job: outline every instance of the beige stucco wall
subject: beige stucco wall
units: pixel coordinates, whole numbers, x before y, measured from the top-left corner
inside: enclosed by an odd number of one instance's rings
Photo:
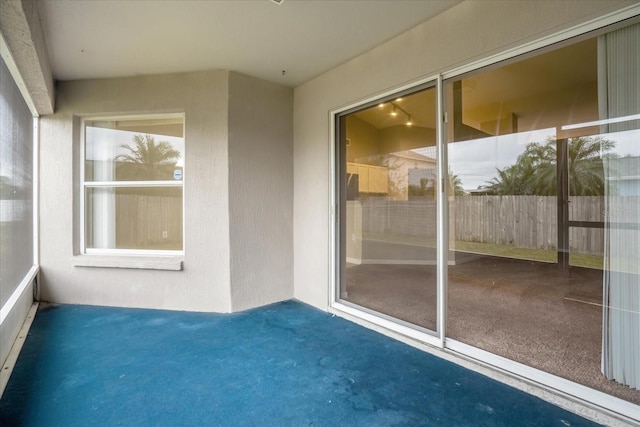
[[[40,200],[41,298],[46,301],[117,306],[225,312],[292,297],[292,166],[291,131],[292,90],[226,71],[208,71],[179,74],[113,79],[61,82],[57,89],[57,112],[41,118],[40,177]],[[80,119],[84,116],[159,113],[185,113],[185,171],[184,175],[185,237],[183,271],[125,268],[103,268],[75,266],[79,252],[79,153]],[[266,208],[257,212],[261,225],[271,224],[271,228],[257,236],[250,234],[255,226],[245,209]],[[256,238],[264,239],[265,244],[274,243],[273,255],[282,255],[282,261],[265,260],[265,248],[252,246]],[[278,188],[273,199],[255,194],[265,186]],[[257,130],[266,123],[270,123],[270,129]],[[253,120],[253,127],[248,127],[246,120]],[[230,228],[231,215],[237,220]]]
[[[598,0],[600,1],[465,1],[432,19],[296,88],[294,94],[294,272],[295,297],[320,308],[326,309],[329,301],[330,272],[330,236],[333,206],[330,200],[331,174],[330,132],[329,112],[401,86],[456,68],[575,26],[635,3],[631,1]]]
[[[237,73],[231,72],[229,83],[229,193],[231,262],[230,266],[232,311],[236,311],[293,297],[293,150],[292,131],[293,89]]]
[[[0,31],[2,35],[3,43],[8,51],[3,53],[3,58],[8,52],[16,71],[20,76],[13,76],[24,83],[21,90],[34,114],[49,114],[53,112],[54,106],[54,83],[49,62],[46,43],[41,25],[39,12],[36,1],[10,0],[0,1]]]

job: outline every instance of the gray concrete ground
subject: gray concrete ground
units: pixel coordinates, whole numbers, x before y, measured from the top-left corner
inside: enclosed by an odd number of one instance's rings
[[[640,405],[640,392],[607,379],[600,372],[602,328],[602,271],[572,267],[568,273],[560,271],[556,264],[551,264],[485,256],[470,258],[465,262],[449,267],[447,336],[457,340],[635,403]],[[351,302],[434,331],[436,323],[436,271],[434,265],[363,264],[347,268],[347,300]]]

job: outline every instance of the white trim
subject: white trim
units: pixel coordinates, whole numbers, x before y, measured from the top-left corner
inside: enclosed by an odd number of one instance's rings
[[[37,110],[25,83],[20,73],[3,36],[0,32],[0,55],[4,61],[13,79],[30,111],[34,117],[39,117]]]
[[[80,254],[84,254],[86,250],[86,238],[85,233],[86,229],[85,218],[86,213],[85,210],[85,195],[86,191],[85,186],[85,162],[86,164],[85,155],[85,119],[82,119],[80,123],[79,139],[78,143],[80,144],[79,157],[78,159],[73,159],[74,162],[79,160],[79,205],[79,212],[76,213],[79,215],[79,227],[80,227],[78,235],[80,240],[79,247]],[[75,216],[76,212],[73,213]]]
[[[330,150],[329,163],[330,179],[329,204],[328,202],[329,210],[329,240],[329,278],[328,307],[332,307],[336,303],[339,292],[337,288],[339,285],[338,277],[340,265],[337,261],[337,257],[342,255],[338,254],[337,244],[338,240],[337,235],[338,230],[336,213],[339,207],[339,201],[335,199],[337,195],[336,190],[336,179],[337,174],[336,163],[336,142],[335,137],[336,131],[335,124],[339,111],[329,111],[329,145]]]
[[[358,318],[366,322],[373,324],[402,335],[418,342],[428,344],[435,347],[440,347],[441,341],[438,337],[408,326],[384,318],[376,315],[339,302],[334,302],[329,311],[335,314],[344,314]]]
[[[561,126],[561,130],[570,130],[594,126],[605,125],[615,123],[621,123],[636,120],[640,120],[640,114],[636,114],[627,116],[600,120],[581,123]]]
[[[120,255],[143,256],[178,256],[182,255],[182,251],[178,250],[157,250],[135,249],[116,249],[94,248],[86,248],[86,254],[97,255],[105,255],[109,256]]]
[[[127,256],[119,255],[102,255],[96,254],[75,256],[72,260],[72,265],[76,267],[120,268],[135,269],[164,270],[179,271],[183,270],[183,256],[161,256],[156,253],[152,255],[139,255],[141,254]]]
[[[173,119],[185,119],[185,112],[168,112],[166,113],[149,113],[114,115],[90,115],[82,117],[83,127],[84,129],[84,122],[99,121],[135,121],[133,120],[141,121],[143,120],[153,124],[152,120]]]
[[[39,271],[39,266],[33,265],[18,286],[13,292],[7,301],[0,309],[0,324],[2,324],[10,313],[13,308],[23,293],[28,287],[34,279]]]
[[[180,181],[182,185],[182,199],[183,197],[182,206],[182,254],[184,255],[186,248],[186,235],[187,237],[186,228],[186,206],[185,179],[184,171],[187,170],[187,165],[186,156],[187,148],[186,125],[186,115],[184,112],[180,114],[182,121],[183,128],[182,132],[184,145],[184,151],[182,159],[183,163],[182,167],[183,171],[182,179]]]
[[[436,161],[438,184],[438,191],[436,191],[436,258],[437,318],[436,329],[439,339],[439,347],[443,348],[446,336],[447,294],[447,286],[449,261],[448,210],[448,169],[447,146],[444,136],[443,102],[444,104],[442,77],[438,76],[436,83],[436,110],[437,114],[436,129]]]
[[[446,349],[456,352],[505,371],[527,379],[539,384],[597,405],[603,409],[623,415],[631,419],[638,420],[638,406],[632,403],[572,381],[563,378],[512,360],[449,338],[444,341]]]
[[[32,204],[33,226],[33,261],[34,265],[39,266],[40,257],[39,244],[39,214],[40,210],[39,195],[39,153],[40,141],[39,118],[34,116],[33,121],[33,143],[32,147],[33,151],[33,171],[32,176],[33,180],[32,187],[32,193],[33,197]]]
[[[513,58],[517,56],[561,42],[565,41],[573,37],[583,35],[591,31],[597,30],[635,16],[640,15],[640,3],[629,6],[616,11],[596,18],[578,25],[504,51],[485,58],[442,73],[443,79],[448,79],[463,74],[474,71],[486,66],[492,65],[501,61]]]
[[[10,350],[0,372],[0,398],[2,397],[14,368],[17,362],[19,355],[28,335],[31,326],[35,318],[37,310],[39,304],[36,302],[31,304],[25,320],[24,321]]]
[[[183,187],[182,180],[160,180],[156,181],[84,181],[84,188],[107,187],[119,188],[152,187]]]
[[[359,101],[347,104],[341,107],[336,108],[330,111],[330,116],[334,118],[337,115],[349,110],[354,109],[367,104],[392,95],[430,83],[436,83],[439,78],[439,75],[432,75],[432,76],[420,78],[393,88],[365,98]],[[333,143],[335,144],[335,136],[332,132],[331,138]]]

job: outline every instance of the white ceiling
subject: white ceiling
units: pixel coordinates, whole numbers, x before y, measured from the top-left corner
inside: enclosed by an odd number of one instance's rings
[[[214,69],[229,69],[290,86],[296,86],[382,43],[457,4],[460,0],[286,0],[280,4],[267,0],[222,1],[166,0],[40,0],[39,7],[54,78],[58,80],[117,77]]]

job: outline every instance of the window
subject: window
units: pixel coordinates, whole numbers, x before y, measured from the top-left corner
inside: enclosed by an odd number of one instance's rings
[[[181,253],[183,249],[183,189],[184,167],[184,115],[164,115],[129,118],[104,118],[84,119],[83,221],[83,253]]]

